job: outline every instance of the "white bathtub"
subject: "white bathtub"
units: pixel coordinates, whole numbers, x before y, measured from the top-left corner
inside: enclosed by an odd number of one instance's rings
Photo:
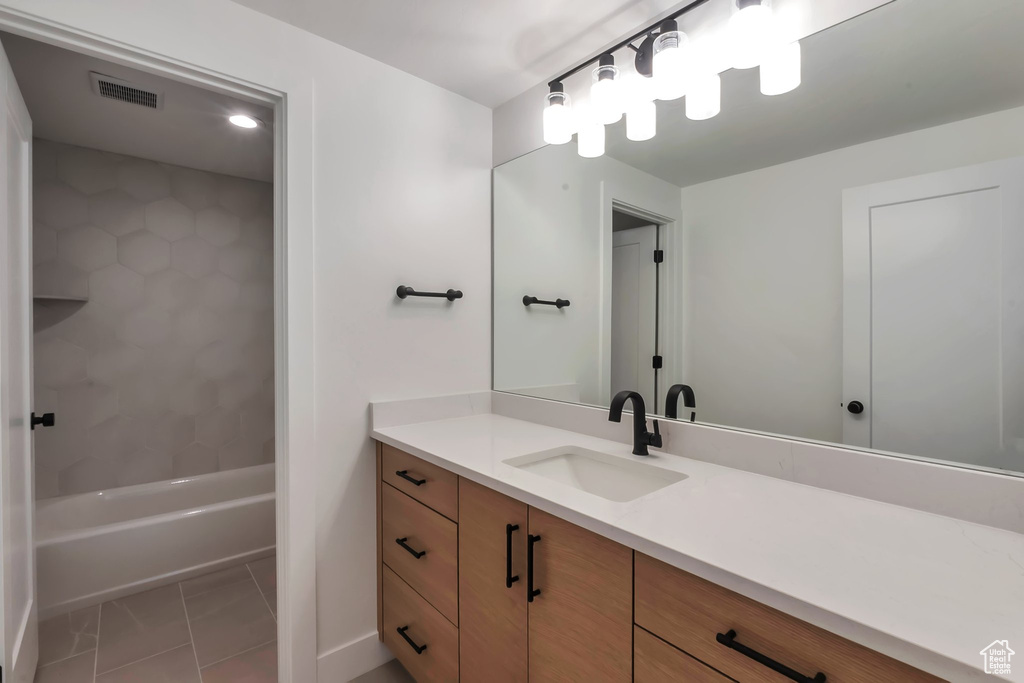
[[[36,533],[38,592],[41,619],[158,586],[164,585],[272,554],[275,547],[275,517],[274,464],[269,464],[186,478],[42,500],[36,505]]]

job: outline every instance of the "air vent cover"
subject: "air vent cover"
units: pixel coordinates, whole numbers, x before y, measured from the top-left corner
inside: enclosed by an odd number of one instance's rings
[[[163,94],[154,91],[115,77],[109,76],[95,72],[90,72],[93,92],[102,97],[154,109],[161,109],[163,102]]]

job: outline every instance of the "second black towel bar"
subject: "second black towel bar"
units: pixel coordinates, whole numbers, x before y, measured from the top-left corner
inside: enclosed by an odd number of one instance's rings
[[[450,301],[454,301],[463,297],[463,293],[461,290],[449,289],[445,292],[419,292],[408,286],[400,285],[396,292],[399,299],[404,299],[410,296],[421,297],[446,298]]]
[[[534,296],[525,295],[522,301],[525,306],[529,306],[533,304],[555,306],[559,309],[570,306],[570,301],[565,299],[557,299],[554,301],[541,300]]]

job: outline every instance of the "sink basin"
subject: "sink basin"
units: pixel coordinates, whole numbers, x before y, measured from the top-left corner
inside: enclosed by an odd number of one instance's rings
[[[687,475],[655,466],[638,460],[630,460],[595,451],[574,447],[562,447],[505,460],[505,464],[523,471],[530,472],[614,502],[628,502],[649,494],[685,479]]]

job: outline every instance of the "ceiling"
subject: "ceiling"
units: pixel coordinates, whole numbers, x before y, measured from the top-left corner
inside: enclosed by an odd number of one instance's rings
[[[328,39],[492,108],[501,104],[621,38],[649,24],[653,18],[679,6],[680,0],[397,0],[348,1],[310,0],[237,0],[233,1]]]
[[[658,134],[647,142],[626,141],[623,121],[608,129],[608,155],[681,187],[766,167],[852,145],[1024,105],[1024,44],[1019,27],[1024,26],[1024,3],[1019,0],[987,0],[978,3],[959,0],[899,0],[803,40],[803,85],[795,91],[775,98],[759,95],[758,70],[731,70],[722,75],[722,113],[708,121],[696,122],[685,119],[683,100],[658,103]]]
[[[265,181],[273,181],[273,110],[224,95],[11,34],[0,33],[0,37],[32,118],[35,137],[229,175]],[[126,80],[145,88],[163,92],[163,108],[156,110],[103,98],[93,92],[90,77],[92,71]],[[264,121],[267,126],[246,131],[230,124],[226,117],[233,113],[245,113]]]

